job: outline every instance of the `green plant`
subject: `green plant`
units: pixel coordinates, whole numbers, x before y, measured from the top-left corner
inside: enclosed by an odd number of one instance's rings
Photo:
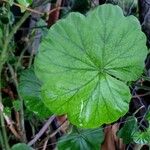
[[[20,77],[19,89],[20,93],[22,96],[25,102],[26,107],[31,111],[37,115],[38,117],[42,118],[46,118],[50,116],[51,114],[51,112],[47,109],[43,103],[41,95],[41,85],[42,85],[40,81],[37,78],[34,73],[33,69],[28,69],[30,70],[27,70],[23,72],[22,73]]]
[[[143,108],[147,113],[139,117],[150,123],[150,113],[148,113],[148,107],[144,106],[140,98],[149,94],[149,85],[144,83],[150,81],[149,77],[142,75],[144,67],[144,61],[147,55],[146,38],[141,29],[140,24],[136,18],[128,15],[131,14],[140,15],[135,11],[138,10],[136,1],[132,0],[127,1],[115,0],[107,0],[107,3],[113,2],[119,6],[107,4],[94,8],[96,5],[95,1],[84,0],[80,2],[77,0],[69,0],[64,3],[60,0],[39,0],[38,2],[31,0],[2,0],[0,3],[0,149],[7,150],[15,150],[22,149],[26,150],[39,149],[49,149],[56,147],[60,150],[72,149],[75,150],[97,150],[105,147],[105,143],[109,142],[107,138],[107,131],[115,126],[115,130],[120,124],[125,123],[117,132],[118,138],[122,138],[128,148],[131,144],[138,146],[134,149],[139,149],[145,144],[149,145],[150,139],[150,129],[149,124],[145,127],[138,119],[138,114]],[[35,44],[35,34],[41,29],[41,35],[44,37],[40,46],[39,52],[35,59],[34,66],[32,64],[34,57],[33,53],[28,53],[27,49],[36,49]],[[24,22],[29,23],[29,16],[40,20],[29,28],[29,33],[22,37],[17,38],[18,33],[23,29],[24,33],[28,27],[24,29]],[[130,99],[138,97],[142,106],[133,111],[129,110],[129,102],[131,107]],[[42,6],[52,1],[54,9],[42,12],[40,9],[33,9],[41,4]],[[132,92],[136,90],[131,88],[132,94],[129,92],[131,87],[148,91],[142,95]],[[19,7],[21,16],[16,16],[12,6]],[[57,21],[49,30],[47,27]],[[57,22],[58,14],[61,19]],[[77,11],[75,14],[71,11]],[[135,79],[138,82],[134,83]],[[83,15],[77,12],[83,13]]]
[[[20,5],[25,6],[21,8],[21,12],[23,12],[27,10],[25,9],[33,3],[33,0],[17,0],[19,4],[22,4]],[[25,8],[24,9],[24,7],[25,7]]]
[[[148,121],[149,125],[148,128],[145,128],[144,131],[142,131],[138,128],[140,127],[138,123],[137,118],[133,116],[128,117],[127,120],[127,121],[123,127],[119,130],[117,136],[118,134],[119,138],[122,138],[124,143],[127,144],[131,143],[135,143],[140,145],[140,147],[145,144],[149,144],[150,142],[150,112],[149,110],[144,118]]]
[[[67,114],[68,117],[71,123],[79,127],[86,128],[94,128],[102,125],[111,123],[115,121],[125,114],[128,110],[129,104],[131,97],[130,91],[128,86],[130,82],[138,79],[142,73],[144,68],[144,61],[147,54],[146,41],[146,37],[141,31],[140,25],[137,19],[132,16],[125,17],[122,11],[118,6],[114,6],[109,4],[105,4],[91,11],[85,16],[78,13],[70,13],[66,18],[59,21],[50,29],[47,36],[42,41],[39,52],[35,60],[34,66],[36,75],[42,82],[42,93],[43,101],[48,108],[54,113],[58,115]]]
[[[14,35],[27,18],[29,17],[30,13],[25,13],[21,19],[14,25],[12,21],[10,7],[9,3],[4,3],[2,7],[1,6],[1,11],[0,16],[1,14],[0,21],[0,25],[1,29],[0,31],[2,32],[0,35],[1,35],[0,40],[0,89],[1,91],[2,89],[2,74],[4,65],[9,62],[9,54],[13,51],[10,51],[11,49],[14,45],[13,41]],[[3,103],[2,94],[0,90],[0,104],[1,105],[0,112],[0,119],[1,129],[0,133],[2,137],[2,139],[0,136],[0,141],[3,149],[9,150],[10,149],[9,146],[5,122],[4,117],[5,119],[5,115],[3,112]],[[26,138],[24,133],[23,135],[23,131],[25,134],[24,121],[24,114],[23,105],[23,101],[20,97],[21,105],[20,114],[21,118],[20,123],[21,124],[20,129],[22,136],[22,141],[24,141],[25,143]],[[16,86],[16,87],[18,93],[18,84],[16,79],[14,79],[14,82]],[[12,69],[11,67],[10,71],[12,76],[14,76]],[[10,26],[11,24],[11,28]]]
[[[21,143],[17,143],[19,144],[15,144],[11,149],[12,150],[33,150],[33,149],[26,145],[27,144]]]
[[[104,140],[104,136],[103,129],[97,128],[99,129],[83,129],[73,128],[73,130],[69,135],[63,136],[63,137],[59,139],[57,146],[59,150],[66,150],[66,149],[70,150],[74,149],[72,150],[93,150],[91,149],[95,150],[99,150],[100,146],[100,145],[103,141]]]

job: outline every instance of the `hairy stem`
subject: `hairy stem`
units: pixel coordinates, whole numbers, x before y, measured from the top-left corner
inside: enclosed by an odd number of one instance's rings
[[[2,84],[1,78],[2,80],[2,69],[6,55],[3,55],[6,53],[2,53],[7,50],[7,40],[5,40],[7,38],[9,30],[8,25],[6,25],[5,28],[6,32],[5,30],[4,41],[4,45],[3,46],[1,55],[0,60],[0,120],[2,132],[2,136],[4,145],[4,150],[8,150],[10,149],[9,147],[7,135],[5,123],[3,113],[2,95],[1,88],[2,90],[2,86],[1,82]]]
[[[4,37],[4,43],[0,57],[0,89],[2,88],[1,86],[1,82],[2,76],[1,78],[3,65],[6,63],[8,57],[9,45],[14,36],[14,35],[20,27],[28,17],[29,17],[30,13],[26,12],[22,18],[17,22],[18,23],[14,25],[11,32],[9,34],[8,31],[9,33],[9,28],[7,27],[6,33]],[[9,150],[8,140],[7,137],[5,125],[3,113],[1,112],[0,111],[0,115],[2,130],[3,138],[5,145],[5,149],[8,150]],[[22,133],[26,132],[25,131],[24,126],[24,118],[23,107],[23,103],[21,100],[22,105],[20,106],[22,106],[21,111],[21,130],[23,131]],[[2,104],[2,95],[0,91],[0,104]],[[23,135],[23,140],[25,143],[25,138]]]
[[[3,114],[2,109],[0,109],[0,120],[1,124],[2,134],[3,141],[5,148],[5,150],[9,150],[9,146],[8,141],[6,129],[5,125],[4,118]],[[2,95],[0,90],[0,108],[1,106],[2,108]],[[0,82],[0,88],[1,90],[2,85],[1,87],[1,80]],[[1,73],[0,75],[0,80],[1,78]]]
[[[21,138],[22,142],[25,142],[25,144],[27,140],[26,137],[25,127],[24,123],[25,125],[24,120],[24,111],[23,104],[23,100],[19,92],[18,83],[15,73],[14,69],[12,67],[9,63],[7,63],[11,76],[12,76],[13,82],[16,88],[18,95],[18,97],[21,103],[21,104],[20,108],[21,106],[20,111],[20,126],[21,124],[20,128],[21,126],[20,131],[21,135],[22,139]]]
[[[5,149],[5,145],[3,139],[1,129],[0,132],[0,145],[1,143],[0,147],[1,149]]]

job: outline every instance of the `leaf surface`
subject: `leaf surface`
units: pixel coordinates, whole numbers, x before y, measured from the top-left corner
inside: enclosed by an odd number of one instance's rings
[[[34,150],[32,148],[27,145],[23,143],[17,143],[19,144],[15,144],[11,149],[12,150]]]
[[[150,110],[149,107],[146,115],[145,118],[148,122],[149,123],[149,127],[143,132],[142,131],[138,131],[133,135],[133,139],[135,143],[140,144],[149,144],[150,142]]]
[[[127,82],[136,80],[142,73],[144,66],[144,60],[147,54],[146,41],[146,37],[141,31],[140,25],[137,19],[133,16],[125,17],[120,7],[106,4],[96,8],[88,13],[87,16],[77,13],[70,13],[66,18],[59,21],[49,29],[48,35],[43,40],[40,49],[35,61],[35,72],[38,77],[43,83],[42,94],[44,102],[54,114],[67,114],[72,123],[78,126],[86,128],[92,128],[97,127],[105,123],[110,123],[117,120],[127,112],[131,96],[129,88],[126,84]]]
[[[58,150],[73,150],[71,149],[76,150],[99,150],[100,148],[100,146],[104,139],[104,134],[102,129],[100,128],[98,129],[85,129],[87,130],[82,129],[78,129],[78,131],[73,131],[72,133],[61,138],[60,139],[58,142],[58,146],[57,144]]]
[[[124,126],[122,127],[124,128],[121,128],[117,135],[121,138],[122,138],[124,143],[127,144],[131,143],[132,141],[133,143],[133,136],[135,133],[136,131],[137,133],[138,128],[137,123],[137,119],[135,117],[131,116],[129,117],[128,117],[126,122]]]
[[[135,133],[133,136],[133,139],[135,143],[140,144],[149,144],[150,142],[150,127],[147,131],[143,132],[140,131]]]
[[[29,69],[24,71],[23,71],[21,75],[19,85],[19,89],[20,93],[23,98],[25,102],[26,107],[35,114],[41,118],[45,118],[50,116],[51,114],[50,110],[45,106],[42,100],[41,94],[40,90],[41,92],[41,87],[42,83],[38,80],[34,73],[33,69]]]

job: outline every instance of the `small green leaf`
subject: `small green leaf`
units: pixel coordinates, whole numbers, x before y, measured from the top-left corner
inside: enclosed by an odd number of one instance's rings
[[[104,134],[102,129],[100,128],[97,129],[88,129],[90,130],[77,129],[75,132],[75,129],[72,133],[61,138],[60,139],[58,142],[58,146],[57,144],[58,150],[99,150],[100,148],[100,146],[104,139]]]
[[[11,149],[12,150],[34,150],[32,148],[27,145],[23,143],[17,143],[19,144],[15,144]]]
[[[135,133],[133,136],[133,139],[135,143],[140,144],[150,144],[150,127],[148,130],[144,132],[140,132],[140,131]]]
[[[133,141],[133,137],[132,137],[137,130],[138,129],[137,124],[137,119],[135,117],[131,116],[129,117],[128,117],[126,121],[127,121],[117,134],[119,138],[122,138],[124,143],[127,144],[131,143]]]
[[[8,116],[10,117],[11,115],[11,109],[8,107],[4,107],[4,113]]]
[[[39,52],[35,60],[35,72],[39,79],[43,82],[42,95],[45,105],[54,113],[59,115],[62,114],[67,114],[70,121],[75,125],[84,128],[95,128],[105,123],[108,124],[115,121],[125,114],[128,110],[131,97],[130,91],[127,82],[137,80],[142,73],[144,68],[144,61],[147,55],[146,38],[137,19],[133,16],[125,17],[120,7],[109,4],[105,4],[98,7],[88,13],[87,16],[77,13],[70,13],[66,18],[59,21],[54,25],[50,29],[47,36],[43,40],[40,47]]]
[[[149,123],[149,129],[150,127],[150,108],[149,106],[147,113],[145,117],[146,119]]]
[[[17,111],[19,111],[21,107],[21,102],[19,100],[15,100],[14,102],[13,100],[13,108]]]
[[[30,6],[32,4],[33,0],[17,0],[17,2],[21,5],[25,6],[26,7]],[[27,9],[22,8],[21,7],[21,12],[23,12]]]
[[[23,98],[25,102],[26,107],[31,111],[35,113],[35,114],[41,118],[45,118],[50,116],[51,114],[51,113],[43,103],[41,96],[41,83],[37,78],[34,73],[33,69],[31,69],[23,71],[20,78],[19,89],[20,93]]]
[[[137,119],[135,117],[131,116],[132,117],[128,117],[127,121],[123,127],[124,128],[119,129],[121,130],[116,134],[121,138],[122,138],[124,143],[127,144],[132,143],[130,142],[135,142],[135,143],[143,145],[144,144],[149,144],[150,142],[150,127],[145,131],[143,132],[139,130],[137,123]],[[146,116],[147,121],[149,118],[149,112]]]

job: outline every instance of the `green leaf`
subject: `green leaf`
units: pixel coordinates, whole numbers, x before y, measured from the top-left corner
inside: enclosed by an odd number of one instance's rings
[[[127,144],[131,143],[133,140],[133,136],[134,134],[137,130],[138,129],[137,124],[137,119],[135,117],[131,116],[127,118],[127,121],[124,125],[119,131],[117,134],[119,138],[122,138],[124,143]]]
[[[20,93],[23,98],[25,102],[26,107],[31,111],[35,113],[35,114],[41,118],[45,118],[50,116],[51,114],[51,113],[43,103],[41,96],[41,92],[40,94],[41,88],[41,83],[37,78],[34,73],[33,69],[31,69],[23,71],[20,78],[19,89]]]
[[[149,123],[150,121],[150,110],[146,116],[147,121],[148,120]]]
[[[121,128],[119,132],[116,134],[121,138],[122,138],[124,143],[127,144],[132,143],[130,142],[135,142],[135,143],[143,145],[144,144],[149,144],[150,142],[150,127],[145,131],[144,132],[140,131],[138,126],[137,125],[137,119],[135,117],[131,116],[132,117],[128,117],[127,121],[123,127],[124,128]],[[150,113],[148,112],[146,116],[146,118],[149,122],[150,117]]]
[[[11,115],[11,108],[9,107],[4,107],[4,113],[8,116],[10,117]]]
[[[43,83],[42,94],[44,102],[49,109],[56,114],[67,114],[70,121],[75,125],[85,128],[95,128],[105,123],[107,124],[115,121],[125,114],[128,110],[130,100],[131,96],[129,88],[126,84],[129,81],[137,80],[143,71],[145,58],[147,54],[146,41],[146,37],[141,31],[140,23],[138,21],[134,16],[125,17],[120,7],[109,4],[105,4],[96,8],[88,13],[87,16],[77,13],[70,13],[66,18],[59,21],[54,25],[51,28],[48,33],[48,36],[44,38],[41,44],[39,52],[35,60],[35,72],[38,77]]]
[[[58,142],[58,146],[57,144],[58,150],[99,150],[100,148],[100,146],[104,139],[104,134],[102,129],[100,128],[96,129],[92,129],[88,130],[88,129],[85,130],[81,129],[77,129],[77,130],[72,132],[72,133],[61,138],[60,139]]]
[[[26,7],[30,6],[32,4],[33,0],[17,0],[17,2],[21,5],[25,6]],[[27,9],[22,8],[21,7],[21,12],[23,12]]]
[[[135,142],[135,143],[143,145],[144,144],[149,144],[150,142],[150,127],[145,131],[144,132],[140,131],[138,126],[137,123],[137,119],[135,117],[131,116],[127,118],[127,121],[123,127],[124,128],[121,128],[119,132],[116,134],[121,138],[122,138],[124,143],[127,144],[132,143],[130,142]],[[146,116],[146,118],[149,122],[149,112]]]
[[[13,100],[13,108],[17,111],[19,111],[21,107],[21,102],[19,100],[15,100],[14,102]]]
[[[145,117],[146,119],[149,123],[149,129],[150,127],[150,108],[149,106],[147,113]]]
[[[140,132],[140,131],[135,133],[133,136],[133,139],[135,143],[140,144],[149,144],[150,142],[150,127],[148,130],[144,132]]]
[[[12,150],[34,150],[32,148],[27,145],[23,143],[17,143],[19,144],[15,144],[11,149]]]

